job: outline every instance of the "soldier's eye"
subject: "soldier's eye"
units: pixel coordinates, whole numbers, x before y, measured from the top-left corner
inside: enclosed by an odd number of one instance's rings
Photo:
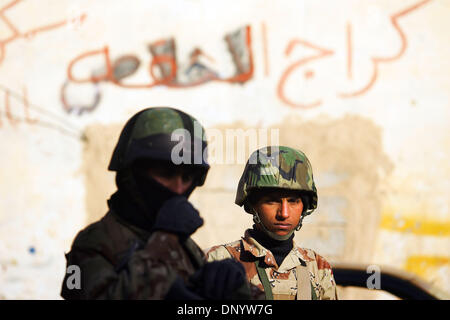
[[[159,169],[158,174],[163,177],[168,178],[169,178],[173,177],[176,173],[177,172],[168,167],[163,167]]]
[[[182,175],[182,179],[184,182],[188,182],[194,180],[195,175],[191,172],[187,172],[189,173],[183,173]]]

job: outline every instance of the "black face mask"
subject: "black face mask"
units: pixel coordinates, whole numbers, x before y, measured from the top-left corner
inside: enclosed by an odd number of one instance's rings
[[[129,172],[118,172],[116,176],[116,182],[118,190],[111,198],[110,202],[116,212],[121,218],[134,225],[143,229],[150,230],[157,215],[159,210],[166,201],[173,197],[178,196],[178,194],[170,190],[146,175],[135,172],[127,171]],[[189,189],[184,195],[188,197],[195,187]]]
[[[172,191],[161,184],[152,178],[144,175],[139,174],[135,176],[136,185],[141,198],[144,202],[147,210],[154,215],[159,211],[164,202],[175,196],[178,196],[178,194]]]
[[[294,233],[286,240],[279,241],[274,239],[270,237],[264,232],[257,229],[255,224],[252,229],[250,229],[250,235],[259,243],[265,248],[271,251],[279,267],[280,266],[285,257],[289,254],[293,247],[293,243]]]

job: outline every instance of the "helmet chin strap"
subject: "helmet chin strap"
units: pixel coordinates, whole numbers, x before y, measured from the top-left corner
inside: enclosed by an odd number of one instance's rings
[[[260,225],[263,231],[270,237],[275,240],[280,241],[284,241],[290,238],[294,232],[299,230],[302,226],[303,215],[302,215],[298,224],[295,229],[292,230],[287,234],[283,236],[270,231],[266,228],[264,224],[261,220],[257,211],[250,205],[251,209],[253,212],[253,220],[255,224]]]

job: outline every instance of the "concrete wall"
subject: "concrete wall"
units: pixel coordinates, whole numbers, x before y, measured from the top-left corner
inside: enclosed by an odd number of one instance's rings
[[[319,209],[307,219],[294,241],[316,250],[331,261],[387,265],[408,271],[446,291],[450,291],[450,152],[449,120],[450,116],[450,46],[448,39],[450,4],[444,0],[352,1],[255,1],[215,4],[202,0],[162,2],[154,1],[134,1],[132,5],[110,0],[0,1],[0,132],[2,155],[0,159],[0,299],[57,299],[65,269],[64,255],[79,230],[106,213],[106,201],[115,189],[114,174],[105,170],[124,122],[139,109],[151,106],[174,106],[193,115],[206,127],[210,143],[216,146],[210,157],[213,163],[205,185],[193,193],[191,199],[205,219],[205,225],[193,237],[204,248],[238,239],[251,224],[251,217],[234,204],[235,190],[248,155],[256,147],[274,141],[304,150],[311,161],[319,194]],[[221,157],[231,150],[243,152],[244,160],[235,156],[221,163]],[[248,137],[233,146],[225,138],[239,135]],[[253,146],[248,135],[261,132]],[[362,297],[343,290],[344,297]]]

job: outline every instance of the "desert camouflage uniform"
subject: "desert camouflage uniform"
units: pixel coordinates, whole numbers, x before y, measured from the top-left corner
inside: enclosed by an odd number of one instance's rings
[[[219,260],[232,257],[244,265],[249,282],[266,292],[266,299],[299,299],[303,300],[312,299],[337,299],[336,286],[331,267],[325,259],[310,249],[299,248],[293,243],[293,248],[284,259],[280,266],[278,266],[273,254],[250,236],[248,229],[242,239],[228,244],[213,247],[207,253],[207,261]],[[235,201],[236,205],[243,206],[246,212],[253,215],[253,221],[262,228],[264,233],[270,238],[281,241],[287,241],[293,235],[279,236],[269,231],[260,220],[259,214],[253,207],[249,200],[249,196],[256,190],[267,188],[272,188],[297,191],[303,196],[304,206],[299,223],[294,230],[300,230],[303,218],[311,213],[317,208],[318,196],[313,177],[312,167],[307,157],[303,152],[284,146],[268,146],[257,150],[250,156],[238,185]]]
[[[293,248],[283,261],[279,267],[273,255],[273,254],[262,246],[253,238],[249,234],[248,229],[242,239],[228,244],[212,247],[207,253],[207,261],[221,260],[228,258],[233,258],[239,261],[244,265],[249,282],[264,292],[264,288],[255,263],[258,259],[264,261],[264,269],[271,287],[274,300],[293,300],[311,296],[310,299],[331,300],[337,299],[336,286],[330,264],[321,256],[316,253],[312,250],[298,247],[294,244]],[[304,284],[299,284],[303,279],[297,276],[298,270],[303,267],[306,267],[310,285],[306,286],[310,293],[298,294],[298,287],[303,288]]]

